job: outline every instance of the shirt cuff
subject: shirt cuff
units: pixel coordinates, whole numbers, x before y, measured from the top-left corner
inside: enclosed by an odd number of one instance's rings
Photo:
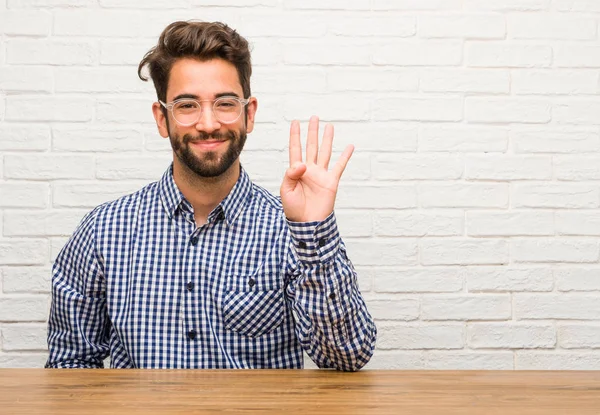
[[[340,237],[334,212],[332,212],[324,221],[302,222],[293,222],[286,219],[292,238],[292,243],[297,254],[298,258],[301,262],[315,264],[321,263],[322,264],[326,263],[334,258],[338,251],[340,243]]]

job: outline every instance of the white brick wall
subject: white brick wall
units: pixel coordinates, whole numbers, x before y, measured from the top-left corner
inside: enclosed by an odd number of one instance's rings
[[[0,0],[0,367],[32,367],[44,364],[51,262],[83,215],[95,205],[135,190],[160,176],[171,156],[168,142],[157,135],[150,109],[154,96],[152,85],[138,80],[136,66],[168,22],[186,17],[225,21],[247,36],[253,47],[253,91],[259,101],[258,122],[242,159],[253,178],[275,192],[286,164],[289,120],[317,114],[336,125],[336,153],[352,142],[357,149],[340,186],[336,208],[340,229],[359,275],[359,284],[379,328],[378,350],[368,367],[404,369],[600,369],[600,0],[249,0]]]

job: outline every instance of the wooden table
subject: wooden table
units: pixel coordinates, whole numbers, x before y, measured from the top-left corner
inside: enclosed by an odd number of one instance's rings
[[[309,414],[440,414],[545,414],[600,414],[600,372],[552,371],[525,372],[511,371],[368,371],[349,373],[320,370],[248,370],[244,371],[188,370],[78,370],[0,369],[0,414],[190,414],[194,413]]]

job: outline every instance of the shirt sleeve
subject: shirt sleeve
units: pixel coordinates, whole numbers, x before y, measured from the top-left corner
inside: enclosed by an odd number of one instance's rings
[[[334,213],[321,222],[310,222],[302,223],[287,221],[291,235],[291,244],[288,262],[286,295],[296,322],[296,334],[303,348],[312,360],[321,368],[333,368],[346,371],[356,371],[363,367],[370,359],[374,351],[377,331],[373,320],[358,289],[356,272],[346,253],[345,247],[340,237]]]
[[[106,307],[106,287],[102,268],[95,247],[95,210],[88,214],[82,221],[72,236],[59,254],[53,265],[52,290],[52,299],[48,327],[48,336],[49,356],[45,368],[104,368],[103,360],[108,356],[109,346],[108,332],[109,328]]]

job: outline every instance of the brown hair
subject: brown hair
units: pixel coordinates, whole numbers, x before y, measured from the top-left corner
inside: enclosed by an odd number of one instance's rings
[[[183,58],[191,58],[203,61],[219,58],[226,60],[236,67],[245,99],[250,96],[251,59],[248,42],[233,29],[223,23],[218,22],[178,21],[167,26],[160,35],[157,45],[148,51],[138,66],[138,76],[145,82],[149,78],[141,73],[143,69],[147,64],[159,100],[166,101],[167,88],[171,69],[176,60]]]

